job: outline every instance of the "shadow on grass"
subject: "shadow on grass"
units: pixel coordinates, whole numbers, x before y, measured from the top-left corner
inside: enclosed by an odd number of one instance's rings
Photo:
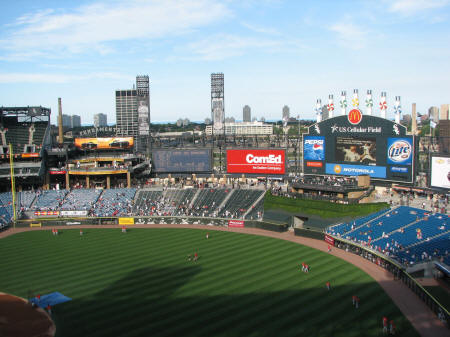
[[[402,336],[419,336],[391,303],[387,296],[377,296],[379,288],[365,289],[366,285],[351,285],[334,288],[329,292],[324,288],[310,288],[301,290],[227,295],[207,295],[207,289],[214,289],[214,284],[202,285],[201,295],[195,295],[196,289],[189,291],[185,296],[182,287],[191,281],[201,270],[201,264],[194,264],[186,266],[138,269],[89,298],[81,298],[56,306],[53,311],[57,329],[56,337],[87,336],[99,337],[107,336],[301,336],[381,336],[381,315],[388,315],[389,319],[394,319]],[[355,292],[360,293],[361,307],[357,310],[352,306],[351,297]]]

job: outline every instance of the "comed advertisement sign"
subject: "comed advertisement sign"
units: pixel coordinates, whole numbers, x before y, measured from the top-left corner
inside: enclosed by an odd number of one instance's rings
[[[227,150],[227,173],[268,174],[285,175],[285,150],[260,150],[262,149],[255,150],[246,149],[242,150]]]

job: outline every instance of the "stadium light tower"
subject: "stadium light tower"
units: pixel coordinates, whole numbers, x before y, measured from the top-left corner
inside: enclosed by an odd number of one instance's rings
[[[327,107],[328,111],[328,118],[333,118],[334,108],[333,95],[331,95],[333,94],[329,95],[328,103]]]
[[[401,114],[401,107],[400,96],[396,96],[395,99],[394,108],[395,118],[395,122],[398,124],[400,124]]]
[[[386,118],[386,112],[387,108],[386,97],[386,92],[381,92],[381,96],[379,105],[380,107],[380,114],[381,118]]]
[[[214,126],[214,131],[222,131],[224,128],[224,121],[225,117],[224,112],[224,73],[212,73],[211,76],[211,118],[213,122]]]
[[[366,114],[368,115],[372,115],[373,100],[372,97],[372,90],[367,90],[367,94],[365,104],[366,102]]]
[[[317,123],[320,123],[322,120],[322,108],[321,99],[317,99],[316,105],[315,109],[317,118]]]
[[[340,103],[341,111],[341,115],[346,115],[347,100],[346,97],[346,91],[342,91],[341,94]]]

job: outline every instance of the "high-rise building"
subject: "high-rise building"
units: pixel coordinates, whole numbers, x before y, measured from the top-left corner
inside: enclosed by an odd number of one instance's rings
[[[435,106],[433,106],[428,109],[428,114],[429,118],[433,120],[433,121],[437,123],[439,119],[439,108]]]
[[[246,105],[243,108],[243,122],[251,122],[251,110],[250,106]]]
[[[62,123],[63,127],[71,127],[71,116],[69,115],[63,114],[62,117]]]
[[[81,117],[78,115],[72,115],[71,118],[71,128],[80,127],[81,127]]]
[[[329,118],[329,113],[327,105],[323,105],[322,108],[322,120],[325,120]]]
[[[224,73],[211,73],[211,116],[214,126],[214,130],[217,131],[223,130],[224,126],[225,113],[224,112]]]
[[[149,75],[140,75],[136,77],[136,89],[122,90],[116,90],[116,112],[117,134],[123,136],[148,136],[150,132],[150,109]],[[145,146],[146,142],[140,137],[136,142]],[[139,149],[143,149],[140,145]]]
[[[94,115],[94,126],[96,127],[100,127],[107,126],[107,115],[102,113],[99,113]]]
[[[290,109],[286,104],[282,109],[282,120],[284,121],[288,121],[290,117]]]
[[[450,118],[449,108],[450,104],[442,104],[441,106],[439,119],[442,120],[449,120]]]
[[[138,127],[137,104],[137,92],[134,88],[130,90],[116,90],[116,112],[117,134],[123,136],[138,136]]]

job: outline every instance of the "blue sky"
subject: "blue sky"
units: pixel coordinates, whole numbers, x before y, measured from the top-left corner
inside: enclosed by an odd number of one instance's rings
[[[375,103],[374,115],[379,115],[377,105],[381,91],[387,91],[388,117],[393,117],[394,96],[402,96],[403,113],[410,113],[411,103],[416,102],[419,112],[425,112],[431,106],[449,103],[450,63],[450,0],[313,1],[239,0],[144,1],[140,0],[116,1],[2,1],[0,35],[0,106],[40,105],[52,108],[52,121],[56,121],[57,98],[62,97],[64,114],[81,114],[83,124],[92,122],[94,113],[107,113],[109,123],[115,123],[114,90],[131,88],[137,74],[149,74],[151,83],[151,117],[153,121],[175,120],[181,117],[199,121],[210,115],[210,72],[223,72],[225,76],[225,114],[242,119],[242,107],[247,104],[252,108],[252,117],[281,118],[282,107],[286,104],[291,108],[291,116],[314,118],[315,101],[319,98],[325,103],[329,94],[334,94],[336,102],[342,89],[350,95],[356,87],[363,101],[367,89],[372,89]]]

